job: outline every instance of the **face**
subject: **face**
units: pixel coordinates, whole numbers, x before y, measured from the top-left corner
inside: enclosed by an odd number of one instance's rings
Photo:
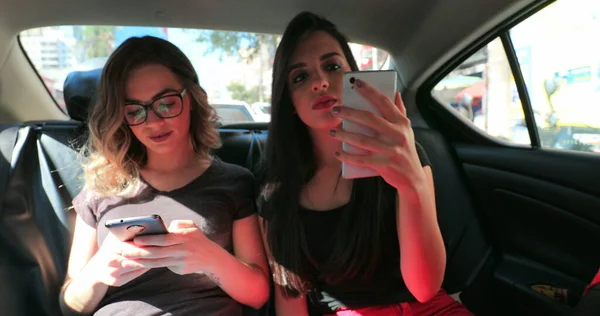
[[[181,146],[189,146],[190,142],[189,128],[190,124],[190,95],[184,94],[181,104],[178,95],[184,88],[177,78],[169,69],[161,65],[153,64],[140,67],[130,73],[126,86],[125,119],[131,121],[144,115],[140,107],[132,104],[141,104],[148,105],[153,102],[152,107],[160,113],[167,113],[161,116],[176,115],[179,111],[172,112],[173,108],[181,105],[182,108],[178,116],[170,118],[161,118],[148,107],[146,122],[130,127],[136,137],[146,148],[149,154],[154,153],[162,154],[172,152],[182,148]]]
[[[351,70],[340,45],[335,39],[325,32],[319,31],[312,33],[299,44],[291,60],[288,77],[288,85],[292,100],[297,114],[306,125],[314,129],[330,129],[337,126],[342,122],[339,118],[331,114],[331,109],[336,105],[341,105],[343,73]]]

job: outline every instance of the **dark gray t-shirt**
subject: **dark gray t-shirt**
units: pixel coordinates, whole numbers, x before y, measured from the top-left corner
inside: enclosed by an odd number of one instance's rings
[[[103,224],[109,219],[156,214],[161,216],[168,227],[172,220],[193,220],[206,236],[233,254],[232,227],[234,221],[254,214],[255,208],[253,193],[254,178],[249,171],[241,167],[223,162],[215,159],[210,166],[202,175],[183,187],[169,192],[161,192],[144,183],[135,198],[96,198],[92,192],[84,190],[74,199],[73,203],[77,212],[88,225],[96,227],[99,247],[109,232]],[[242,305],[234,300],[204,274],[177,275],[166,268],[156,268],[120,287],[110,287],[94,315],[233,315],[242,315]]]

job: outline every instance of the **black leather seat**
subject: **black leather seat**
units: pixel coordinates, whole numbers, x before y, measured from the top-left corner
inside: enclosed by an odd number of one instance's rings
[[[11,156],[4,159],[4,163],[0,165],[0,181],[2,174],[9,174],[4,194],[0,194],[0,281],[8,285],[1,288],[0,310],[7,315],[60,315],[58,304],[58,293],[65,277],[74,212],[68,210],[72,199],[82,187],[81,170],[76,149],[84,142],[87,111],[94,98],[100,70],[70,73],[65,83],[64,91],[68,112],[73,121],[62,122],[30,122],[20,125],[18,138]],[[452,148],[439,132],[423,128],[415,128],[416,139],[425,149],[433,165],[436,189],[439,222],[446,245],[448,261],[444,287],[450,294],[462,290],[475,281],[491,252],[491,248],[481,229],[465,182]],[[222,160],[243,166],[254,171],[266,139],[266,124],[241,124],[220,130],[223,146],[214,153]],[[15,142],[7,140],[6,126],[0,126],[0,149]],[[264,310],[272,312],[272,299]]]

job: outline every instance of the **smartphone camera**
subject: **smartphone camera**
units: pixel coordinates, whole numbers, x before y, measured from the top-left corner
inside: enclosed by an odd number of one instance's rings
[[[353,84],[354,84],[356,80],[355,77],[351,77],[349,80],[350,83]]]

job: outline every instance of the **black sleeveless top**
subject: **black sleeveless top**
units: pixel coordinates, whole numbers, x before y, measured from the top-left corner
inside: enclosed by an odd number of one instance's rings
[[[320,279],[313,283],[313,290],[308,294],[309,306],[312,315],[331,313],[342,307],[353,308],[387,305],[401,302],[414,301],[415,299],[404,283],[400,270],[400,259],[399,246],[395,220],[396,212],[395,203],[388,203],[391,207],[386,211],[383,232],[383,243],[380,264],[370,279],[366,280],[358,279],[346,280],[338,284],[330,284]],[[333,249],[336,230],[342,214],[347,211],[351,204],[334,209],[325,211],[316,211],[300,208],[300,218],[306,234],[306,239],[309,252],[318,265],[327,261]],[[260,201],[260,214],[267,222],[273,214],[268,202]],[[383,193],[388,201],[396,201],[396,190],[386,183]],[[427,156],[421,145],[417,143],[416,147],[422,166],[431,165]]]

